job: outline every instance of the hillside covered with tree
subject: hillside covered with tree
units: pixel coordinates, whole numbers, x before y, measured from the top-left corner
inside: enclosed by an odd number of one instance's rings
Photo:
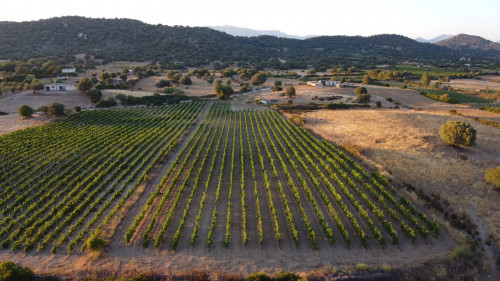
[[[26,22],[0,22],[0,59],[27,59],[35,57],[53,57],[80,54],[88,54],[98,59],[113,60],[129,60],[144,61],[148,60],[164,63],[182,63],[188,66],[201,66],[212,62],[229,63],[237,62],[243,66],[267,67],[281,69],[304,67],[309,64],[330,66],[334,64],[371,65],[391,63],[404,60],[409,60],[435,64],[444,64],[457,59],[460,55],[460,51],[437,45],[417,42],[407,37],[396,35],[377,35],[368,37],[354,36],[324,36],[301,40],[263,36],[249,38],[232,36],[206,27],[196,27],[153,25],[130,19],[102,19],[78,17],[73,16]]]

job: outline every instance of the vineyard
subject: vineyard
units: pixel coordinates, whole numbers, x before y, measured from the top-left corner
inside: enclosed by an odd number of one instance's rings
[[[305,130],[294,125],[273,111],[256,111],[250,110],[230,111],[228,103],[214,103],[203,121],[184,147],[124,234],[126,243],[171,250],[193,247],[229,247],[233,246],[258,247],[273,245],[279,248],[283,244],[304,245],[316,249],[337,243],[348,248],[384,247],[388,244],[410,243],[439,234],[440,227],[391,186],[386,179],[376,173],[371,174],[330,143],[318,139]]]
[[[2,248],[21,249],[27,252],[33,249],[39,252],[49,248],[53,254],[63,247],[69,254],[90,235],[98,235],[102,228],[130,197],[141,183],[148,180],[148,173],[169,155],[195,120],[204,107],[203,103],[162,107],[97,111],[87,111],[47,125],[16,132],[0,138],[0,236]]]
[[[291,246],[295,248],[307,247],[315,250],[335,245],[347,248],[384,248],[390,245],[409,244],[439,236],[440,226],[428,217],[377,173],[370,173],[329,142],[317,138],[306,130],[293,124],[274,111],[230,110],[229,103],[197,103],[170,106],[82,112],[44,126],[13,133],[0,138],[0,241],[2,248],[26,252],[43,251],[72,253],[83,249],[87,239],[100,236],[104,229],[141,185],[148,184],[141,205],[126,214],[126,225],[112,239],[131,246],[178,251],[193,248],[254,248]],[[167,168],[153,185],[151,179],[153,172],[163,165]]]

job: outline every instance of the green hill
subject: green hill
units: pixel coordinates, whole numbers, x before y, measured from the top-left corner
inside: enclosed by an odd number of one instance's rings
[[[411,60],[434,63],[455,60],[459,55],[458,51],[437,45],[417,42],[407,37],[396,35],[379,35],[367,37],[355,36],[324,36],[301,40],[264,36],[247,38],[232,36],[206,27],[194,27],[155,25],[146,24],[140,21],[128,19],[101,19],[78,17],[60,17],[43,20],[26,22],[0,22],[0,59],[27,59],[32,57],[73,55],[81,53],[90,54],[98,58],[110,60],[132,60],[141,61],[150,60],[158,62],[181,62],[189,66],[198,66],[217,61],[224,63],[239,62],[244,65],[285,68],[303,67],[308,64],[320,65],[345,64],[369,64],[392,63],[404,60]],[[278,59],[287,61],[284,65]]]

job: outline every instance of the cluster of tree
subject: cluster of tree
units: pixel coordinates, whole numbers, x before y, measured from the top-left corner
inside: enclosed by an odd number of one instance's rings
[[[214,85],[214,89],[215,93],[219,98],[220,99],[225,99],[227,98],[234,93],[234,91],[232,87],[231,88],[230,80],[227,81],[230,83],[223,83],[222,80],[217,80]]]
[[[409,79],[411,75],[411,73],[406,70],[402,72],[398,71],[385,70],[375,69],[371,69],[373,70],[368,70],[363,77],[363,83],[366,84],[370,84],[372,80],[376,80],[381,81],[388,80],[403,81]]]
[[[117,104],[116,100],[112,97],[107,97],[105,98],[100,100],[95,103],[96,108],[106,108],[116,106]]]
[[[182,95],[167,95],[155,93],[151,96],[136,97],[130,95],[120,94],[116,95],[116,99],[118,99],[122,105],[126,106],[137,105],[157,105],[170,104],[177,103],[183,100],[188,100],[189,97]]]
[[[63,104],[57,103],[52,103],[49,105],[40,107],[39,111],[54,116],[61,116],[65,115],[65,108]]]
[[[176,70],[168,70],[166,73],[166,77],[170,79],[173,83],[185,85],[192,85],[192,80],[190,79],[190,75],[185,75],[181,72]]]

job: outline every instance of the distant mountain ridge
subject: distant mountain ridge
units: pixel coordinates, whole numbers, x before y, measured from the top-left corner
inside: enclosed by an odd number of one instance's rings
[[[253,37],[265,35],[273,36],[281,38],[299,39],[301,40],[309,38],[316,37],[317,36],[311,35],[304,36],[290,35],[285,33],[278,30],[257,30],[228,25],[223,25],[219,26],[206,26],[218,31],[224,32],[230,35],[234,36]]]
[[[423,43],[436,43],[443,40],[448,39],[454,36],[455,35],[443,34],[441,35],[431,39],[425,39],[420,37],[416,38],[415,37],[415,41]]]
[[[458,50],[475,51],[500,51],[500,44],[483,38],[482,37],[464,34],[459,34],[455,36],[445,40],[440,41],[436,43],[437,45],[454,49]]]

